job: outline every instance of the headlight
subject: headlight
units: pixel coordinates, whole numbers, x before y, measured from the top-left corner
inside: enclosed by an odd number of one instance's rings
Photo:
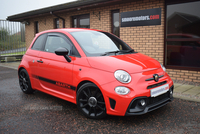
[[[129,93],[131,91],[127,88],[122,86],[119,86],[115,88],[115,92],[120,95],[125,95]]]
[[[160,63],[161,66],[164,72],[165,71],[166,73],[166,68]]]
[[[130,74],[125,71],[121,70],[116,70],[118,71],[115,71],[114,75],[117,80],[123,83],[129,83],[131,80],[131,76],[129,75]]]

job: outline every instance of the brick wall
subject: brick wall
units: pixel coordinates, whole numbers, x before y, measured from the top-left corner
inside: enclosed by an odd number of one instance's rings
[[[171,79],[183,81],[194,82],[200,83],[200,71],[194,71],[182,70],[168,69],[167,70],[167,71],[169,75],[171,78]]]
[[[126,27],[120,27],[120,38],[123,40],[138,52],[142,53],[151,57],[157,60],[162,63],[164,58],[164,28],[165,4],[164,0],[137,0],[133,2],[125,2],[122,4],[118,4],[110,6],[97,7],[93,8],[88,8],[74,11],[70,11],[58,14],[56,14],[60,16],[65,19],[65,27],[68,28],[72,27],[71,15],[72,16],[84,14],[90,14],[90,29],[97,29],[106,31],[111,32],[111,11],[116,9],[120,9],[120,12],[126,12],[131,11],[148,9],[155,8],[161,8],[161,25],[151,26]],[[30,44],[34,37],[34,21],[39,21],[39,32],[50,29],[54,29],[54,22],[55,16],[48,14],[50,15],[43,16],[29,20],[31,25],[26,25],[26,38],[27,48]],[[200,82],[200,71],[192,71],[172,69],[167,69],[168,73],[172,79],[188,81],[196,82]],[[59,26],[62,27],[62,21],[60,18],[59,22]],[[100,10],[100,20],[97,16]]]
[[[130,27],[126,27],[120,28],[120,38],[121,38],[127,42],[130,45],[137,51],[144,54],[156,59],[157,60],[162,63],[163,62],[164,50],[164,10],[165,6],[164,5],[164,0],[159,1],[157,0],[144,0],[143,2],[141,1],[132,2],[129,4],[124,4],[121,9],[120,12],[124,12],[137,10],[141,10],[155,8],[161,8],[161,25],[151,26],[146,26]]]

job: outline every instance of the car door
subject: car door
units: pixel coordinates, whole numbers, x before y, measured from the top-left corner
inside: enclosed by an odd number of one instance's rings
[[[40,89],[50,93],[53,94],[59,95],[60,94],[64,94],[70,96],[68,97],[73,97],[75,93],[75,88],[72,84],[73,80],[73,76],[72,72],[73,66],[73,57],[71,57],[72,61],[68,63],[64,57],[65,56],[59,56],[55,54],[55,50],[60,47],[66,48],[70,51],[69,52],[70,55],[73,45],[65,35],[58,33],[48,33],[48,34],[44,50],[39,53],[39,60],[36,62],[40,63],[38,65],[37,74],[39,81],[40,85]]]
[[[29,74],[32,81],[31,80],[32,86],[33,89],[37,89],[39,85],[39,82],[37,78],[37,73],[36,75],[38,68],[38,64],[37,60],[39,60],[39,54],[42,50],[43,51],[47,36],[47,34],[42,34],[36,38],[31,48],[32,49],[29,49],[26,53],[26,59],[28,62],[30,71],[29,73],[31,74]]]

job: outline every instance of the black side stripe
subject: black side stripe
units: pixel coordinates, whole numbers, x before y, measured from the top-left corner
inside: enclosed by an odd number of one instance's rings
[[[47,82],[58,86],[61,87],[68,89],[71,89],[75,91],[76,89],[77,88],[73,86],[68,84],[56,81],[52,80],[42,77],[34,75],[32,75],[34,78]]]

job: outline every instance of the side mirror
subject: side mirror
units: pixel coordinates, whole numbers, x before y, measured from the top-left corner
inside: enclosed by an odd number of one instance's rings
[[[65,48],[59,47],[61,48],[59,48],[55,50],[55,54],[60,56],[64,56],[67,61],[70,62],[71,62],[71,58],[68,56],[69,50]]]

